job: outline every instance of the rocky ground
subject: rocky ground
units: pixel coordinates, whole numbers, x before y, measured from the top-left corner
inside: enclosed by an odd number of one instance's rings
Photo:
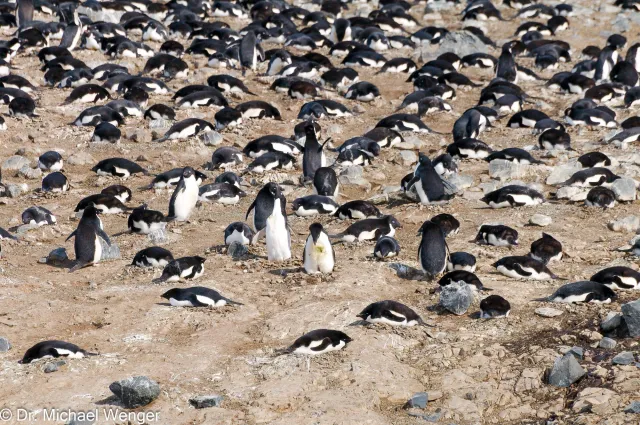
[[[169,286],[150,283],[161,272],[129,267],[133,254],[153,243],[142,235],[115,236],[122,257],[74,273],[38,262],[55,248],[65,247],[73,258],[73,242],[63,242],[78,223],[72,211],[79,200],[111,184],[122,183],[135,190],[149,183],[149,176],[125,180],[98,177],[89,170],[98,160],[118,156],[136,160],[153,173],[188,165],[202,169],[215,148],[197,139],[154,145],[148,121],[128,119],[118,145],[89,144],[92,129],[68,126],[84,107],[78,104],[59,106],[69,91],[42,87],[37,93],[39,118],[21,121],[6,116],[8,130],[0,135],[3,182],[15,184],[13,198],[0,198],[0,226],[7,228],[19,225],[21,211],[35,204],[51,209],[59,224],[28,231],[16,242],[3,242],[0,281],[0,335],[9,339],[12,349],[0,354],[0,407],[23,408],[38,412],[46,408],[94,409],[123,407],[108,388],[112,382],[145,374],[160,385],[159,398],[137,412],[158,412],[159,424],[327,424],[514,423],[617,424],[638,422],[637,414],[624,412],[640,391],[640,373],[631,353],[612,361],[619,353],[639,351],[633,338],[604,339],[600,321],[638,296],[627,292],[611,305],[552,305],[531,300],[549,295],[565,282],[586,279],[601,268],[616,265],[637,267],[636,260],[614,249],[629,243],[638,227],[637,202],[621,204],[611,210],[587,209],[578,202],[554,201],[532,208],[489,210],[478,200],[483,193],[516,179],[543,190],[548,197],[558,189],[551,184],[579,154],[599,149],[616,159],[615,173],[638,180],[640,160],[633,146],[622,149],[601,143],[610,132],[569,129],[576,152],[556,154],[534,151],[547,164],[513,168],[490,175],[485,161],[464,161],[459,166],[466,187],[446,206],[424,207],[398,199],[394,192],[417,158],[416,151],[439,155],[451,140],[449,133],[457,116],[477,101],[480,89],[458,92],[453,113],[432,115],[423,120],[432,128],[448,135],[408,135],[402,149],[386,150],[370,167],[345,171],[341,201],[373,198],[382,210],[393,214],[405,225],[396,235],[403,249],[396,262],[418,268],[416,231],[427,218],[443,212],[455,215],[462,224],[460,233],[448,241],[451,251],[469,251],[478,258],[478,275],[487,287],[511,302],[512,312],[506,320],[477,320],[479,297],[465,315],[457,316],[441,311],[434,283],[411,279],[372,257],[373,244],[336,245],[337,268],[329,277],[311,277],[300,271],[302,251],[311,219],[290,218],[294,258],[286,263],[269,263],[263,243],[250,248],[250,254],[237,261],[226,255],[222,232],[230,222],[241,220],[264,180],[283,182],[288,202],[311,191],[294,184],[301,171],[250,177],[249,196],[235,206],[203,205],[186,224],[170,224],[166,246],[176,256],[205,255],[207,271],[197,284],[214,288],[245,305],[212,310],[169,307],[160,296]],[[324,135],[341,141],[364,133],[392,112],[412,88],[405,75],[375,74],[375,70],[359,69],[360,79],[378,85],[383,97],[368,105],[342,100],[347,106],[364,112],[352,118],[320,121]],[[625,32],[632,45],[640,18],[606,3],[579,1],[569,29],[558,37],[571,43],[574,63],[562,64],[560,70],[570,70],[586,45],[603,46],[612,29]],[[525,254],[543,230],[563,242],[566,258],[550,268],[564,280],[541,282],[511,280],[495,273],[490,263],[506,255]],[[248,76],[248,88],[280,108],[284,121],[250,121],[237,130],[223,132],[223,145],[243,146],[250,140],[266,134],[291,135],[302,102],[269,91],[270,79]],[[356,316],[368,303],[391,298],[415,308],[431,326],[402,329],[358,326]],[[354,339],[345,350],[309,359],[274,354],[302,334],[316,328],[341,329]],[[101,355],[51,366],[51,362],[18,365],[25,350],[45,338],[67,340]],[[27,163],[33,169],[40,153],[54,149],[62,153],[72,189],[63,195],[39,194],[40,175],[21,166]],[[477,246],[470,243],[482,223],[501,222],[520,231],[520,246],[514,249]],[[537,100],[534,106],[556,119],[578,97],[547,90],[541,82],[523,82],[522,87]],[[535,146],[538,137],[525,130],[505,129],[506,118],[480,137],[494,148]],[[453,30],[462,28],[457,9],[424,13],[421,5],[411,10],[422,25],[441,25]],[[40,84],[42,77],[36,56],[24,54],[14,59],[15,72]],[[478,23],[499,44],[510,38],[520,21]],[[166,211],[171,192],[135,192],[131,204],[149,203],[150,208]],[[171,88],[203,83],[214,71],[199,59],[187,81],[170,81]],[[556,371],[585,376],[566,389],[549,385],[549,371],[557,360]],[[111,235],[126,230],[126,215],[103,215],[105,230]],[[203,395],[223,395],[220,406],[196,410],[188,400]],[[426,408],[403,409],[407,400],[420,391],[428,393]],[[97,52],[79,51],[73,55],[94,67],[107,59]],[[463,73],[478,82],[487,83],[492,72],[466,68]],[[214,109],[179,111],[179,119],[195,115],[213,121]],[[319,219],[333,234],[345,229],[347,223],[324,217]],[[552,223],[543,228],[529,223],[534,213],[550,217]],[[142,69],[145,60],[121,61],[135,73]],[[153,97],[151,103],[171,103],[169,95]],[[425,58],[437,56],[436,46],[422,53]],[[619,121],[636,112],[618,109]],[[350,6],[366,15],[370,4]],[[520,64],[533,67],[532,59],[518,58]],[[397,50],[387,57],[413,54]],[[508,18],[515,12],[500,6]],[[538,312],[542,306],[557,310]],[[325,95],[340,100],[336,92]]]

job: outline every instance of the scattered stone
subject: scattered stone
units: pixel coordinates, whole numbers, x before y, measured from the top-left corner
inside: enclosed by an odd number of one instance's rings
[[[404,141],[394,146],[398,149],[411,150],[418,150],[422,148],[423,144],[422,140],[419,137],[415,136],[406,136],[408,137],[404,137]]]
[[[344,175],[339,175],[339,183],[344,186],[356,186],[365,190],[365,191],[369,191],[371,188],[371,183],[367,180],[360,176],[358,177],[352,176],[348,174]],[[353,168],[352,166],[348,168]],[[360,166],[355,166],[358,167]]]
[[[457,315],[462,315],[467,311],[473,301],[474,295],[470,286],[463,282],[455,282],[443,287],[440,296],[439,304],[449,311]]]
[[[51,251],[46,258],[46,263],[54,266],[63,265],[69,261],[68,255],[66,249],[62,247],[60,247]]]
[[[353,112],[357,114],[361,114],[366,112],[366,110],[362,105],[358,104],[356,104],[351,108]]]
[[[612,360],[612,364],[617,365],[629,365],[635,362],[635,359],[633,353],[628,351],[623,351],[616,355]]]
[[[357,177],[362,177],[364,173],[364,168],[361,166],[357,165],[353,165],[344,169],[340,174],[340,176]]]
[[[406,403],[404,407],[405,409],[410,408],[416,408],[425,409],[427,405],[429,397],[427,392],[418,392],[411,397]]]
[[[571,186],[566,186],[558,189],[556,195],[557,199],[567,199],[573,202],[583,201],[587,198],[588,191],[582,188]]]
[[[627,326],[630,337],[635,338],[640,337],[640,300],[636,300],[622,305],[621,307],[622,315]]]
[[[6,186],[8,197],[12,198],[16,198],[20,196],[24,191],[21,185],[13,184],[7,184]]]
[[[206,131],[208,132],[201,133],[199,136],[200,140],[207,146],[216,146],[223,142],[223,136],[219,133],[216,131]]]
[[[100,238],[102,248],[101,261],[115,260],[121,258],[121,255],[119,247],[115,241],[111,240],[111,244],[110,247],[104,239]]]
[[[227,249],[227,254],[233,258],[235,260],[239,259],[245,256],[249,252],[248,247],[239,242],[235,241],[230,244]]]
[[[633,413],[637,414],[640,413],[640,401],[635,400],[637,401],[632,401],[624,410],[625,413]]]
[[[143,129],[139,128],[131,129],[126,131],[126,138],[134,142],[141,143],[146,143],[151,141],[151,134],[147,131]]]
[[[609,312],[606,317],[601,323],[601,328],[604,332],[608,332],[613,330],[621,325],[622,317],[619,313],[615,312]]]
[[[165,243],[169,240],[168,239],[167,233],[165,229],[158,229],[147,234],[147,239],[154,244],[160,244]]]
[[[462,31],[452,31],[444,35],[438,49],[435,53],[435,57],[448,52],[452,52],[461,57],[476,53],[488,53],[487,45],[482,42],[479,38],[470,32]],[[423,47],[421,50],[421,55],[425,60],[424,56],[427,51]],[[434,54],[429,52],[428,58],[431,59]]]
[[[601,339],[599,343],[599,347],[605,349],[613,349],[617,345],[616,341],[610,338],[606,337],[605,337]]]
[[[556,185],[562,183],[566,181],[575,173],[583,169],[582,168],[574,165],[563,165],[554,167],[550,175],[547,177],[546,182],[547,185]]]
[[[162,129],[166,128],[168,129],[171,125],[171,121],[160,118],[159,119],[155,119],[150,121],[149,124],[149,128],[152,129]]]
[[[408,150],[402,150],[399,154],[402,164],[402,165],[406,166],[410,166],[418,162],[418,158],[415,152]]]
[[[450,187],[450,191],[454,194],[462,192],[466,189],[472,186],[474,182],[473,176],[463,175],[456,173],[442,180],[445,184],[445,190],[447,190],[447,183]]]
[[[573,412],[578,413],[593,413],[602,415],[612,413],[618,406],[617,402],[615,399],[616,394],[614,391],[604,388],[599,388],[589,387],[582,390],[578,395],[572,407]]]
[[[191,405],[198,409],[213,407],[219,407],[224,399],[224,397],[220,395],[206,395],[204,396],[198,396],[191,399],[189,401]]]
[[[636,216],[630,215],[618,220],[614,220],[608,223],[609,229],[615,232],[635,232],[640,226],[640,218]]]
[[[435,413],[430,415],[428,414],[422,414],[413,412],[409,412],[408,414],[409,416],[419,418],[424,420],[428,422],[438,422],[442,416],[443,412],[439,409],[437,409]]]
[[[39,168],[32,169],[28,164],[26,164],[18,170],[18,175],[24,178],[32,180],[39,179],[42,177],[42,170]]]
[[[557,309],[546,307],[540,307],[534,310],[537,315],[548,318],[552,318],[557,316],[562,315],[563,312]]]
[[[109,388],[120,400],[125,407],[131,409],[147,405],[157,398],[160,393],[160,387],[158,383],[145,376],[137,376],[114,382],[110,384]]]
[[[73,154],[68,157],[65,162],[70,165],[87,165],[97,163],[94,159],[88,152],[84,151],[80,151]]]
[[[630,30],[630,22],[628,18],[624,15],[622,14],[618,14],[616,18],[612,21],[612,30],[618,33],[622,33],[626,32]]]
[[[546,227],[552,223],[552,218],[548,216],[541,214],[535,214],[530,218],[529,222],[530,224],[535,225],[542,227]]]
[[[43,369],[44,373],[51,373],[55,372],[59,370],[59,367],[57,363],[53,362],[51,363],[47,363],[44,367]]]
[[[0,353],[3,353],[9,351],[12,347],[11,343],[9,341],[6,337],[0,337]]]
[[[418,281],[424,279],[424,273],[420,270],[414,268],[400,263],[392,263],[388,265],[392,269],[396,271],[398,277],[403,279],[414,280]]]
[[[508,160],[500,159],[493,159],[489,164],[489,173],[490,177],[503,181],[510,180],[523,177],[525,174],[525,168],[521,165]]]
[[[18,155],[14,155],[5,160],[2,164],[2,171],[6,172],[7,171],[16,171],[20,170],[23,166],[29,166],[30,162],[27,158]]]
[[[326,134],[330,136],[333,135],[343,134],[344,130],[342,126],[338,124],[333,124],[328,126],[326,130]]]
[[[611,186],[611,189],[614,193],[618,201],[632,201],[636,200],[637,196],[636,182],[633,179],[624,177],[614,181]]]
[[[575,382],[584,376],[585,371],[573,355],[569,354],[557,358],[554,362],[554,364],[548,378],[548,383],[553,386],[560,387],[568,387]]]
[[[584,355],[584,351],[582,347],[576,346],[574,346],[569,349],[568,353],[574,356],[579,360],[582,360]]]

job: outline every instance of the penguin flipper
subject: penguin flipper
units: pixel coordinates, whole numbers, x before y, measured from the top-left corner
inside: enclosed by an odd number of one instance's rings
[[[254,200],[249,207],[247,211],[245,216],[245,220],[247,220],[251,212],[255,207],[256,203],[256,200]]]
[[[107,242],[108,246],[111,246],[111,242],[108,236],[104,230],[98,228],[97,231],[98,235]]]
[[[65,242],[69,240],[71,238],[75,236],[77,232],[77,229],[73,231],[65,240]]]
[[[519,207],[521,207],[526,205],[526,203],[518,202],[517,203],[514,199],[510,194],[507,198],[509,202],[512,206]]]
[[[532,275],[533,274],[522,269],[522,268],[519,264],[515,264],[514,266],[514,270],[520,275],[528,277]]]

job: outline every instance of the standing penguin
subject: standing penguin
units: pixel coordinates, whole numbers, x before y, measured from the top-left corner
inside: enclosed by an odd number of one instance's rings
[[[512,53],[509,44],[502,47],[502,52],[498,60],[498,63],[496,67],[496,78],[500,78],[507,81],[512,83],[517,84],[518,79],[518,75],[516,67],[516,63]]]
[[[193,211],[198,200],[199,190],[194,170],[190,167],[185,167],[182,172],[182,175],[170,200],[168,218],[180,221],[186,221]]]
[[[335,264],[335,254],[328,236],[324,231],[323,226],[319,223],[313,223],[309,228],[310,234],[307,239],[303,253],[304,263],[304,268],[307,273],[312,274],[320,273],[325,274],[332,272]]]
[[[306,140],[304,145],[303,164],[303,181],[313,181],[316,171],[320,168],[326,166],[326,159],[323,151],[324,145],[320,145],[317,139],[316,131],[312,122],[308,122],[304,127]]]
[[[34,5],[33,0],[18,0],[16,3],[16,11],[17,25],[19,29],[23,28],[30,23],[33,19],[34,9]]]
[[[100,261],[102,253],[102,246],[99,238],[104,239],[110,247],[111,246],[110,239],[104,231],[102,227],[102,223],[98,215],[98,211],[94,206],[85,208],[81,219],[76,230],[70,234],[68,240],[75,235],[74,247],[76,258],[76,263],[68,272],[73,272],[88,265],[96,264]]]
[[[426,221],[420,228],[419,233],[422,233],[422,239],[418,251],[418,258],[422,269],[428,280],[431,280],[444,271],[446,267],[448,259],[448,247],[446,243],[444,233],[439,225],[430,221]]]
[[[251,243],[254,244],[264,236],[268,218],[273,214],[275,205],[274,193],[279,193],[279,203],[281,210],[281,214],[286,217],[286,199],[282,195],[279,188],[276,183],[270,182],[263,187],[258,193],[255,199],[247,211],[245,218],[246,220],[253,210],[253,226],[256,233],[255,234]]]
[[[240,56],[240,60],[242,68],[244,74],[247,68],[251,69],[252,71],[256,70],[258,63],[258,58],[259,54],[258,47],[258,41],[254,32],[252,31],[248,31],[241,41],[239,50]]]
[[[419,158],[419,163],[414,173],[414,176],[408,186],[409,188],[413,187],[418,195],[420,202],[424,205],[429,205],[435,202],[443,201],[451,198],[445,192],[444,185],[441,179],[427,155],[420,153]]]
[[[273,207],[266,219],[266,225],[265,229],[266,237],[266,244],[269,261],[284,261],[291,258],[291,237],[288,225],[286,213],[286,200],[282,194],[279,186],[274,183],[269,183],[269,193]]]

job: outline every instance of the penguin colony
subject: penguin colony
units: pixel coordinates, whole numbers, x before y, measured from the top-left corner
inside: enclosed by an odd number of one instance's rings
[[[502,274],[514,285],[528,285],[527,280],[550,281],[562,278],[563,242],[548,233],[539,234],[528,251],[518,238],[536,233],[534,227],[517,230],[504,223],[489,222],[471,230],[477,237],[466,243],[467,251],[451,252],[448,245],[468,224],[455,208],[462,203],[477,203],[490,222],[494,209],[531,210],[561,202],[560,188],[584,188],[585,194],[575,207],[603,211],[634,199],[623,198],[612,186],[625,175],[614,174],[612,158],[573,139],[577,134],[602,135],[605,128],[622,130],[597,142],[627,146],[639,140],[640,122],[633,109],[639,102],[640,45],[616,33],[605,39],[595,36],[590,47],[578,52],[561,37],[574,23],[572,5],[522,1],[495,5],[488,0],[457,2],[441,13],[461,13],[456,28],[425,26],[418,17],[425,2],[385,0],[367,16],[356,15],[351,1],[327,0],[298,7],[280,0],[166,2],[138,1],[36,2],[21,0],[3,5],[0,26],[9,35],[0,44],[0,100],[7,108],[0,130],[14,130],[51,109],[50,94],[65,93],[59,109],[78,112],[66,125],[74,132],[82,131],[86,145],[126,144],[122,128],[127,125],[160,128],[146,148],[151,152],[180,148],[220,131],[223,140],[202,172],[199,164],[183,164],[163,172],[152,171],[126,155],[101,159],[90,170],[109,184],[86,196],[74,195],[73,175],[65,169],[65,154],[50,150],[40,155],[36,166],[45,173],[37,200],[43,203],[52,196],[73,196],[78,220],[72,233],[75,260],[68,271],[84,274],[83,268],[101,263],[103,251],[125,234],[150,235],[187,225],[213,202],[234,211],[247,205],[244,221],[230,221],[218,236],[203,228],[200,237],[223,241],[226,246],[247,245],[265,263],[297,264],[300,273],[324,276],[333,274],[352,244],[369,247],[371,261],[402,261],[417,265],[427,286],[436,281],[440,287],[461,282],[472,287],[480,301],[480,319],[505,318],[511,314],[510,301],[482,285],[481,274]],[[123,253],[133,267],[159,269],[150,282],[184,286],[157,290],[170,307],[243,308],[239,288],[232,300],[209,286],[186,286],[211,272],[215,282],[215,256],[196,251],[174,256],[170,244]],[[550,191],[540,184],[511,183],[494,186],[475,201],[462,197],[454,178],[473,165],[498,161],[535,171],[565,158],[577,169]],[[640,274],[630,267],[614,266],[551,290],[543,301],[559,303],[613,303],[622,291],[640,290]],[[385,183],[402,187],[395,196],[410,207],[399,208],[397,202],[372,202],[378,193],[340,186],[350,171],[396,160],[395,150],[417,137],[423,142],[415,163]],[[371,293],[371,303],[354,316],[367,325],[427,326],[419,311],[395,300],[381,300]],[[347,348],[352,341],[347,329],[311,329],[285,347],[273,347],[276,354],[316,355]],[[80,358],[95,354],[66,341],[46,340],[29,347],[21,361],[26,364],[44,357]],[[379,73],[402,82],[407,89],[391,115],[376,116],[386,90],[362,79]],[[23,196],[22,223],[35,227],[55,226],[66,211],[52,212]],[[461,56],[452,51],[430,56],[454,31],[483,43],[483,51]],[[517,31],[501,45],[476,23],[489,20],[518,21]],[[410,208],[421,221],[414,243],[401,245],[396,233],[406,231],[395,214]],[[533,133],[537,145],[493,150],[491,132],[503,128],[514,140]],[[360,113],[375,117],[378,124],[349,139],[327,131],[335,121],[344,127],[361,126]],[[33,57],[41,63],[41,81],[29,81],[13,64],[18,58]],[[0,228],[4,257],[10,258],[21,236]],[[146,202],[165,190],[171,193],[163,210],[151,209]],[[285,122],[291,135],[263,134],[270,121]],[[306,229],[301,251],[294,248],[291,222]],[[478,103],[465,110],[456,102],[458,91],[469,93]],[[119,215],[121,228],[105,228],[100,215]],[[81,58],[93,51],[100,53],[100,63],[90,65]],[[96,13],[119,15],[115,22],[91,20]],[[443,128],[437,117],[454,114],[453,128]],[[553,105],[538,110],[540,90]],[[296,177],[293,183],[274,182],[280,173]],[[227,135],[242,135],[241,145],[226,143]],[[616,1],[621,9],[634,9],[638,2]],[[494,252],[495,262],[469,252]],[[302,101],[296,112],[277,106]],[[628,255],[640,256],[640,248],[634,244]],[[133,61],[143,57],[143,66],[138,70]],[[7,195],[7,187],[0,183],[0,194]]]

